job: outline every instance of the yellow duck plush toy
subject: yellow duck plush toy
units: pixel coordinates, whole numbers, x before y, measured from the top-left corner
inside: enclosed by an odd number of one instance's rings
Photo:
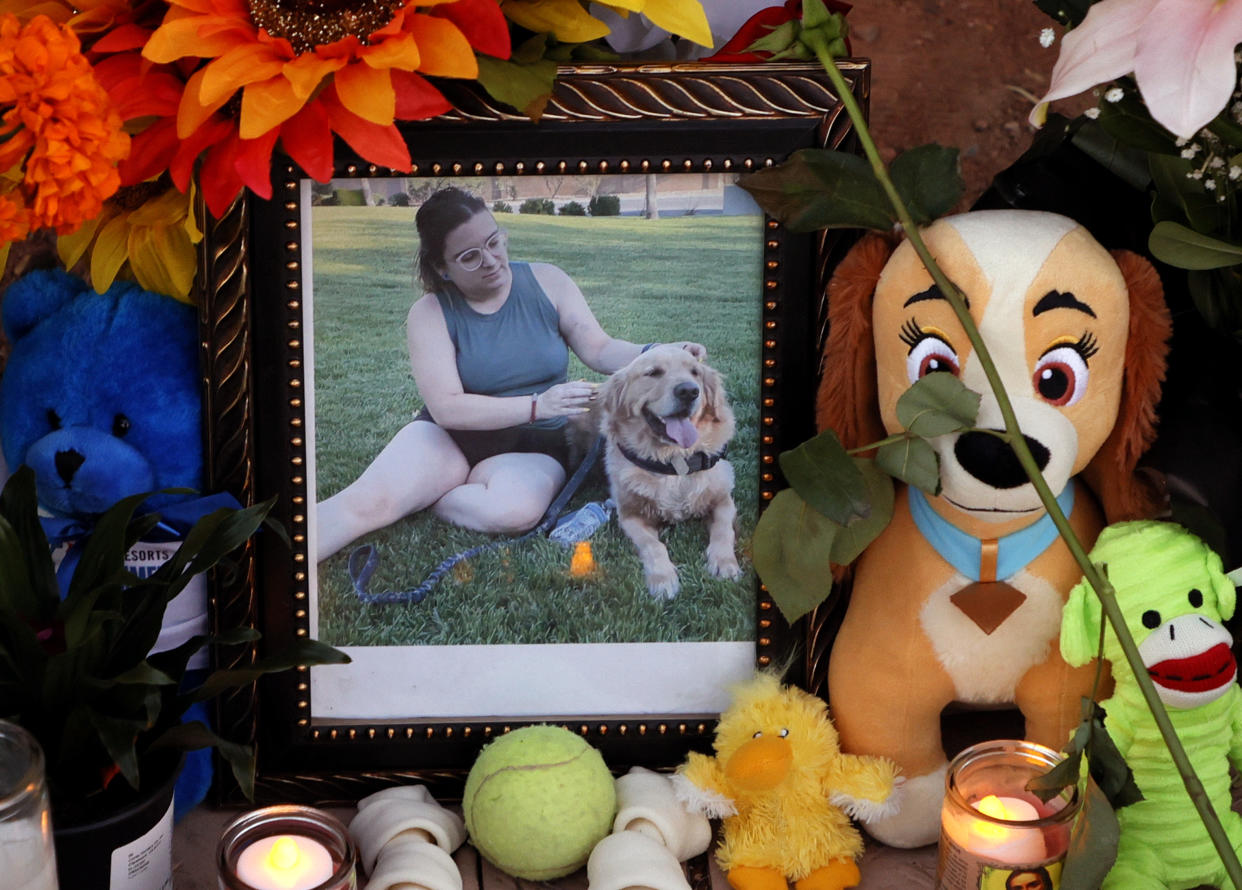
[[[784,890],[790,881],[799,890],[838,890],[858,884],[860,876],[856,860],[864,848],[861,837],[850,818],[889,815],[897,806],[895,793],[900,784],[895,764],[881,757],[842,755],[825,701],[796,687],[783,685],[773,673],[761,672],[735,690],[732,704],[721,716],[715,733],[714,757],[693,752],[674,778],[679,798],[689,809],[722,820],[722,840],[716,856],[731,886],[739,890]]]

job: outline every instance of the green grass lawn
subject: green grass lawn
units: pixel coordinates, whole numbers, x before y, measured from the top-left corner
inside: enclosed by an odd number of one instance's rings
[[[697,521],[666,530],[664,537],[681,577],[681,594],[670,603],[647,595],[637,555],[614,520],[591,539],[599,569],[586,581],[568,577],[569,552],[541,536],[490,551],[458,564],[420,605],[364,605],[356,598],[345,569],[349,547],[318,566],[318,638],[333,645],[414,645],[705,641],[754,639],[755,580],[748,553],[757,513],[760,259],[761,238],[759,217],[576,218],[503,214],[497,219],[510,233],[510,259],[552,262],[574,277],[606,332],[638,343],[692,339],[707,345],[709,362],[723,374],[738,423],[729,456],[737,474],[738,550],[746,574],[734,583],[709,577],[704,566],[705,528]],[[422,404],[410,373],[404,327],[407,310],[422,290],[414,284],[413,265],[417,244],[411,207],[318,207],[313,210],[315,429],[316,495],[325,499],[352,481]],[[413,589],[445,558],[487,540],[485,535],[453,527],[424,512],[354,542],[375,544],[381,563],[369,587],[372,592]],[[582,487],[569,507],[608,496],[602,480]],[[601,379],[571,355],[570,378]]]

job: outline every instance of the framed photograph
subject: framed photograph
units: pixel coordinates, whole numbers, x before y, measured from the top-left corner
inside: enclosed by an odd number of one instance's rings
[[[241,199],[207,230],[203,319],[212,484],[251,502],[276,497],[275,514],[289,535],[260,534],[233,583],[219,582],[213,602],[220,627],[250,620],[262,630],[264,651],[305,635],[347,651],[351,665],[288,671],[224,701],[218,718],[226,735],[258,742],[261,799],[354,800],[368,787],[419,777],[451,797],[486,740],[523,723],[556,722],[582,733],[614,767],[674,765],[691,749],[706,749],[731,686],[759,666],[778,665],[804,684],[818,675],[820,618],[787,628],[755,575],[748,550],[757,517],[781,484],[775,456],[812,434],[825,277],[842,245],[821,233],[793,234],[765,216],[736,179],[805,147],[852,147],[852,130],[824,74],[813,64],[566,67],[538,124],[493,102],[472,83],[451,86],[454,113],[403,127],[414,169],[376,169],[342,149],[331,182],[316,183],[287,162],[276,165],[272,200]],[[865,106],[869,67],[848,61],[841,68]]]

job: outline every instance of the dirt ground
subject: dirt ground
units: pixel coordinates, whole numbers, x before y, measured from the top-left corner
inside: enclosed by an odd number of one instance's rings
[[[1032,130],[1026,120],[1035,96],[1043,94],[1059,47],[1042,48],[1038,38],[1041,30],[1055,23],[1028,0],[855,0],[849,16],[853,54],[872,59],[871,126],[886,160],[903,150],[932,141],[959,148],[967,187],[963,209],[985,189],[993,176],[1013,162],[1030,144]]]

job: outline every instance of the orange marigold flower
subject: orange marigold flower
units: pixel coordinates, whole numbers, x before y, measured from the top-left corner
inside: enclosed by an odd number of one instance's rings
[[[129,137],[122,131],[122,121],[80,49],[76,35],[41,15],[24,25],[14,15],[4,15],[0,22],[0,132],[11,137],[0,146],[0,169],[20,168],[24,175],[16,192],[29,212],[29,228],[52,227],[64,235],[100,211],[103,201],[121,185],[117,165],[129,153]]]
[[[0,194],[0,244],[6,244],[24,239],[30,232],[30,220],[29,213],[21,197],[20,192],[13,191]]]

